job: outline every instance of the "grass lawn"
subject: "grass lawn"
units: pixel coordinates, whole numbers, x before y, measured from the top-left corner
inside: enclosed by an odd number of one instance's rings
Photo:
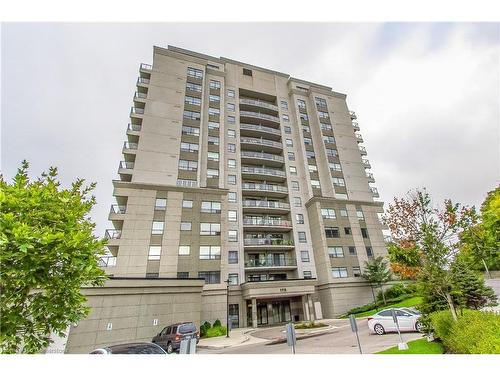
[[[421,303],[422,302],[422,298],[418,296],[417,297],[413,297],[402,301],[398,303],[375,309],[360,313],[355,314],[356,317],[365,317],[370,316],[381,310],[389,308],[404,307],[412,307],[417,305]]]
[[[409,348],[408,350],[404,350],[400,351],[397,346],[393,347],[377,353],[376,354],[444,354],[444,349],[441,343],[434,341],[428,342],[426,338],[415,340],[407,343]]]

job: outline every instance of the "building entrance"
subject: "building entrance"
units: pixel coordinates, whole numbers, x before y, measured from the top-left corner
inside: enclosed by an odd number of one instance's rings
[[[283,323],[291,321],[292,317],[290,304],[290,300],[277,300],[273,301],[257,301],[257,325],[260,326]],[[252,323],[252,309],[251,300],[247,305],[247,315],[248,323],[251,327]]]

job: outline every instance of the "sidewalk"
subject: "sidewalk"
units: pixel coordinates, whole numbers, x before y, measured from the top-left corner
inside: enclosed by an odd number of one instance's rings
[[[264,342],[269,341],[264,339],[255,337],[250,334],[254,329],[246,327],[248,328],[236,328],[230,331],[230,337],[228,338],[225,336],[210,338],[205,338],[200,340],[197,346],[198,348],[209,349],[221,349],[229,347],[234,347]]]

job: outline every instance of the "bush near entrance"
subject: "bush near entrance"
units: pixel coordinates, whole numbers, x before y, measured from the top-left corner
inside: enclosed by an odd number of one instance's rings
[[[294,328],[297,329],[308,329],[315,328],[326,327],[327,325],[323,323],[312,321],[304,321],[306,322],[302,322],[294,324]]]
[[[225,336],[227,333],[227,328],[221,325],[221,323],[219,319],[218,319],[214,322],[213,326],[208,322],[207,321],[202,324],[200,328],[200,337],[204,338],[208,338],[221,336]]]

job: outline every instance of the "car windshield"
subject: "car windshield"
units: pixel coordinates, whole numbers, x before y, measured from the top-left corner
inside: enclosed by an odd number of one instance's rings
[[[420,315],[420,312],[418,310],[411,308],[403,308],[402,310],[406,312],[408,312],[414,315]]]
[[[110,348],[113,355],[114,354],[166,354],[161,348],[156,345],[145,343],[143,344],[127,344],[115,346]]]
[[[179,325],[178,331],[180,334],[191,333],[196,331],[196,328],[194,324],[192,323],[188,323],[180,326]]]

